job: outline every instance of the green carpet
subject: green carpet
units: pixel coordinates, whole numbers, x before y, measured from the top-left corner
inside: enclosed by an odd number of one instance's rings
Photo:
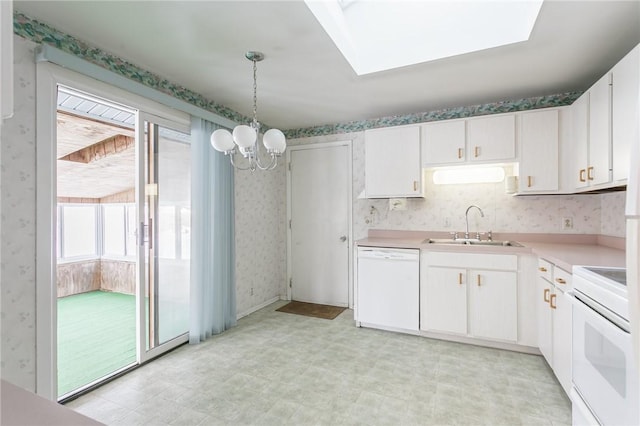
[[[65,297],[58,300],[58,397],[130,364],[136,362],[136,340],[135,299],[134,295],[97,291]]]

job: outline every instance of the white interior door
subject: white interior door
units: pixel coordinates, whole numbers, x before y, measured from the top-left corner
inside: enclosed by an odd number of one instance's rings
[[[350,148],[349,144],[335,145],[326,146],[291,148],[289,153],[291,169],[289,175],[290,203],[290,256],[291,298],[297,301],[340,306],[349,306],[350,207],[351,185],[350,160]]]

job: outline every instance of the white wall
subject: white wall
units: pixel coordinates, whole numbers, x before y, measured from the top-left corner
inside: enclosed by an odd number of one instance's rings
[[[286,294],[286,186],[284,165],[279,165],[275,170],[265,172],[235,171],[235,209],[237,312],[242,315],[267,302]]]
[[[1,217],[1,234],[0,242],[2,255],[0,268],[1,278],[1,365],[0,374],[2,378],[31,391],[35,391],[35,372],[36,336],[35,332],[36,310],[35,282],[36,258],[35,219],[36,181],[35,120],[36,101],[34,43],[14,36],[15,111],[12,118],[5,121],[1,130],[1,187],[0,192],[2,212]]]

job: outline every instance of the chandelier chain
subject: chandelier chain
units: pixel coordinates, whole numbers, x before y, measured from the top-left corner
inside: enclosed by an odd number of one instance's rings
[[[253,115],[253,120],[256,125],[258,124],[257,117],[257,62],[255,58],[254,58],[252,62],[253,62]]]

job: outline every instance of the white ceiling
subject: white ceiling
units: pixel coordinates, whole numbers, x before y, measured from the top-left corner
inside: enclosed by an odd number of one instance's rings
[[[640,41],[640,1],[547,1],[543,5],[529,41],[402,68],[358,77],[302,1],[36,1],[14,1],[14,9],[140,66],[247,116],[251,114],[251,63],[244,58],[244,51],[261,50],[267,57],[258,67],[258,114],[260,121],[272,126],[287,129],[429,111],[438,109],[586,89]]]

